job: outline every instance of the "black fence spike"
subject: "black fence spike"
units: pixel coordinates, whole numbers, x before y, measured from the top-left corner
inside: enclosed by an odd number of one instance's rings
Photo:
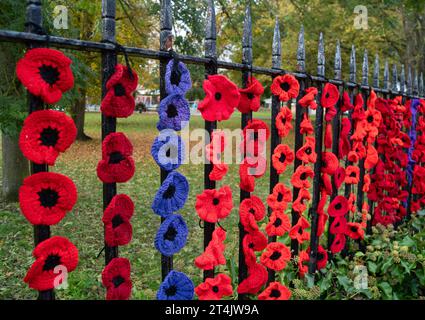
[[[375,56],[374,68],[373,77],[373,85],[375,88],[379,88],[379,81],[380,71],[379,56],[377,53]]]
[[[208,0],[208,4],[206,24],[205,48],[205,57],[212,58],[216,58],[217,55],[216,50],[216,41],[217,37],[216,24],[216,18],[214,0]]]
[[[301,72],[305,72],[305,41],[304,30],[304,26],[302,25],[299,32],[298,37],[297,56],[297,71]]]
[[[398,74],[397,66],[395,63],[393,66],[393,70],[392,87],[392,91],[397,92],[399,91],[399,87]]]
[[[406,90],[406,80],[405,69],[405,65],[403,64],[401,65],[400,80],[400,92],[403,94]],[[408,87],[408,82],[407,85],[407,90],[409,90]]]
[[[384,74],[384,89],[389,90],[390,88],[390,79],[389,68],[389,64],[388,60],[385,61]]]
[[[334,77],[335,79],[340,80],[342,79],[342,66],[341,51],[340,42],[341,41],[337,40],[336,47],[335,55],[334,68]]]
[[[249,4],[246,6],[243,32],[243,37],[242,41],[243,55],[242,61],[243,63],[251,65],[252,63],[253,58],[252,51],[252,24],[251,11],[251,7]]]
[[[418,95],[419,93],[419,84],[418,71],[416,68],[415,70],[413,84],[413,95]]]
[[[277,16],[276,15],[275,24],[272,47],[272,67],[276,69],[280,68],[282,63],[281,60],[281,39],[279,21]]]
[[[352,45],[352,48],[350,58],[350,70],[349,81],[353,83],[356,83],[356,75],[357,71],[356,58],[356,49],[354,45]]]
[[[369,68],[368,57],[368,53],[366,49],[364,52],[363,58],[362,71],[362,85],[368,86],[369,84],[369,79],[368,81],[369,73]]]
[[[160,24],[160,49],[164,51],[166,51],[170,48],[171,42],[172,41],[168,42],[169,39],[170,41],[173,36],[172,31],[173,20],[172,19],[172,15],[171,0],[161,0]]]
[[[423,96],[424,94],[424,81],[423,72],[421,72],[419,78],[419,96]]]
[[[412,78],[412,69],[410,65],[408,66],[407,83],[407,88],[406,92],[408,95],[412,94],[413,79]]]
[[[325,77],[325,64],[326,60],[325,53],[324,40],[324,36],[322,32],[321,32],[319,36],[319,40],[318,57],[318,63],[317,72],[318,76]]]

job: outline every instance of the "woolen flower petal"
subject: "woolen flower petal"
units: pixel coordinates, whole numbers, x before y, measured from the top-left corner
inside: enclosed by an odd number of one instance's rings
[[[165,219],[161,224],[154,241],[155,247],[162,255],[169,257],[175,254],[181,250],[185,246],[187,239],[188,233],[188,229],[186,224],[184,220],[181,215],[172,214]]]
[[[131,268],[129,260],[125,258],[113,258],[104,269],[102,272],[102,285],[106,288],[107,292],[106,296],[106,300],[128,300],[131,295],[132,286],[131,275]]]
[[[159,120],[157,124],[157,129],[160,131],[166,129],[171,129],[176,131],[180,131],[185,128],[188,124],[190,119],[190,110],[188,101],[182,95],[174,94],[175,95],[170,95],[165,98],[160,102],[158,110]]]
[[[171,130],[163,130],[155,139],[152,145],[151,150],[151,154],[153,158],[160,168],[166,171],[172,171],[177,169],[183,163],[185,155],[185,147],[184,142],[181,137]]]
[[[181,95],[185,95],[189,91],[192,86],[192,83],[189,70],[183,62],[180,62],[173,59],[169,61],[166,67],[165,80],[165,87],[167,95],[172,95],[176,94]]]
[[[161,284],[159,289],[157,293],[157,300],[192,300],[194,293],[194,286],[192,280],[184,273],[173,270],[172,269]]]

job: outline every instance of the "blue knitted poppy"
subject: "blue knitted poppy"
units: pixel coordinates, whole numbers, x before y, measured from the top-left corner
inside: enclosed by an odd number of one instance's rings
[[[171,171],[176,169],[183,163],[185,154],[185,146],[183,141],[180,136],[176,135],[173,130],[164,130],[160,132],[159,136],[155,138],[154,142],[151,148],[151,154],[156,162],[163,170],[167,171]]]
[[[160,131],[166,129],[172,129],[176,131],[179,131],[186,127],[190,118],[190,110],[189,105],[187,101],[184,96],[175,94],[176,95],[170,95],[163,99],[160,103],[158,110],[159,117],[159,121],[157,124],[157,129]]]
[[[194,286],[192,281],[184,273],[172,270],[167,276],[162,283],[157,293],[157,300],[192,300],[194,295]]]
[[[171,60],[167,65],[166,69],[165,80],[166,91],[168,95],[175,95],[173,94],[185,95],[187,91],[191,88],[192,84],[191,80],[190,73],[185,64],[179,61],[175,66],[175,60]]]
[[[171,256],[175,254],[181,250],[185,246],[187,239],[188,233],[188,229],[186,224],[184,220],[181,215],[170,215],[163,221],[158,231],[154,241],[155,247],[162,255],[167,256]]]
[[[173,170],[167,177],[164,181],[159,189],[156,194],[152,205],[152,209],[154,212],[162,217],[166,217],[171,214],[181,209],[184,205],[187,199],[189,191],[189,185],[187,179],[181,174]]]

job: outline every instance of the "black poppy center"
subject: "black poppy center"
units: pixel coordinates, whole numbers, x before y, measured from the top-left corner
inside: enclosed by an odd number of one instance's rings
[[[290,85],[286,82],[283,82],[280,86],[281,89],[285,91],[288,91],[290,89]]]
[[[353,171],[350,175],[350,177],[354,178],[355,176],[356,178],[356,173],[354,172]]]
[[[214,286],[213,285],[212,290],[214,293],[218,293],[219,291],[219,290],[218,286]]]
[[[277,197],[277,201],[280,202],[282,201],[284,197],[283,198],[283,194],[279,192]]]
[[[59,139],[59,131],[56,129],[49,127],[47,127],[41,132],[39,140],[41,141],[42,145],[47,146],[55,146],[57,143]]]
[[[286,156],[283,152],[280,156],[279,160],[282,164],[283,163],[286,161]]]
[[[177,236],[177,232],[175,228],[172,226],[170,226],[167,230],[165,234],[164,233],[164,238],[165,240],[174,241],[175,237]]]
[[[337,210],[341,210],[342,208],[342,204],[341,203],[337,203],[335,206],[336,211]]]
[[[254,216],[256,212],[255,209],[251,208],[249,209],[249,213],[253,214]]]
[[[254,95],[253,93],[248,93],[247,96],[249,100],[253,100],[255,96]]]
[[[305,153],[308,155],[312,154],[312,149],[313,148],[309,147],[307,149],[306,147]]]
[[[279,218],[277,218],[274,223],[273,225],[276,227],[278,227],[282,224],[282,220]]]
[[[165,192],[164,193],[163,198],[168,199],[172,198],[174,196],[176,189],[174,185],[169,185],[169,186]]]
[[[280,252],[276,251],[274,251],[272,255],[271,254],[270,259],[274,261],[279,259],[282,255]]]
[[[171,104],[167,106],[167,111],[166,111],[168,119],[169,118],[173,118],[177,116],[178,114],[178,112],[176,106],[173,104]]]
[[[256,245],[252,242],[250,242],[248,246],[249,248],[253,249],[255,246]]]
[[[367,117],[367,119],[368,123],[372,123],[374,121],[374,117],[371,115]]]
[[[115,96],[121,97],[119,96],[124,96],[126,92],[125,93],[125,89],[122,84],[119,83],[114,86],[114,92]]]
[[[351,226],[350,229],[350,231],[354,233],[358,232],[358,228],[355,226]]]
[[[281,296],[281,292],[279,290],[275,289],[273,289],[270,294],[270,297],[275,298],[279,298]]]
[[[46,259],[44,264],[43,267],[43,271],[53,270],[55,267],[61,264],[61,261],[60,256],[56,255],[49,255]]]
[[[319,252],[318,251],[317,256],[318,261],[322,261],[324,258],[325,257],[323,253]]]
[[[170,80],[172,85],[174,85],[178,86],[180,83],[182,74],[180,70],[176,69],[178,70],[173,70],[173,72],[171,74]]]
[[[301,180],[305,180],[307,178],[307,174],[305,172],[301,174],[300,177]]]
[[[303,233],[303,229],[301,228],[298,229],[298,234],[302,235]]]
[[[165,294],[169,297],[171,296],[175,296],[175,295],[177,292],[177,287],[174,285],[172,285],[165,290]]]
[[[111,164],[117,164],[121,162],[121,161],[125,159],[125,158],[121,153],[116,151],[117,152],[111,152],[113,153],[109,154],[109,159],[108,163]]]
[[[220,92],[216,92],[215,95],[215,99],[218,101],[220,101],[222,97],[222,94]]]
[[[213,205],[217,206],[220,202],[221,201],[217,198],[214,198],[213,201]]]
[[[59,198],[59,196],[58,192],[49,188],[45,189],[42,189],[42,190],[38,192],[39,200],[41,204],[41,206],[48,208],[54,207],[57,203]]]
[[[121,284],[125,282],[123,277],[119,276],[115,276],[112,280],[112,282],[115,288],[119,287]]]
[[[113,228],[115,228],[122,224],[124,222],[122,218],[119,214],[118,214],[114,216],[112,220],[112,224]]]
[[[330,98],[330,94],[328,93],[326,93],[325,97],[326,99]]]
[[[41,65],[43,66],[39,67],[39,72],[42,79],[50,85],[52,85],[56,83],[59,79],[60,72],[59,74],[58,68],[51,66]]]
[[[327,168],[327,162],[326,161],[322,161],[321,164],[322,168]]]

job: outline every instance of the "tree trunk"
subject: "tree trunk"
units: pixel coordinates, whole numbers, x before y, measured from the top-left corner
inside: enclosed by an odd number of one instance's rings
[[[88,136],[87,136],[84,131],[85,116],[86,100],[86,90],[80,90],[80,99],[77,99],[72,107],[72,117],[76,126],[77,130],[77,135],[76,139],[82,141],[90,140],[92,138]]]
[[[8,202],[18,202],[18,197],[19,189],[22,184],[24,178],[28,176],[30,172],[28,160],[24,157],[18,145],[18,137],[12,137],[2,133],[2,148],[3,166],[2,170],[3,174],[2,183],[2,192],[4,200]]]

